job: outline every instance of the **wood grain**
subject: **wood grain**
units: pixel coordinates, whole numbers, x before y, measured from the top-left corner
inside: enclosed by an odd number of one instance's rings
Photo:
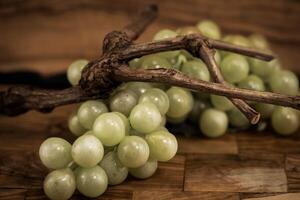
[[[261,194],[257,196],[252,198],[253,197],[247,198],[242,198],[242,200],[295,200],[300,199],[300,193],[287,193],[285,194]]]
[[[234,193],[220,193],[200,192],[184,192],[186,191],[180,192],[171,192],[151,191],[142,191],[140,192],[134,192],[133,196],[133,200],[144,200],[142,199],[154,200],[158,199],[163,200],[197,200],[201,199],[206,200],[239,200],[239,198],[238,194]]]
[[[275,162],[262,160],[257,160],[252,158],[246,159],[245,158],[241,159],[237,156],[233,155],[216,155],[212,156],[202,155],[188,155],[187,157],[185,175],[185,182],[184,191],[209,191],[232,192],[287,192],[287,179],[283,168]]]
[[[286,165],[286,171],[288,182],[288,190],[291,192],[299,192],[300,190],[300,154],[294,154],[290,155],[287,155],[286,160],[285,167]]]

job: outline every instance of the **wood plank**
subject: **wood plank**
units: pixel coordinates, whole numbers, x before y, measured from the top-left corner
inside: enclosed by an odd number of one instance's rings
[[[188,155],[186,163],[184,191],[208,191],[231,192],[287,192],[287,179],[282,165],[278,165],[278,162],[269,160],[265,161],[260,159],[256,160],[251,157],[245,160],[246,156],[242,159],[237,156],[231,155]]]
[[[177,136],[178,144],[179,147],[178,150],[179,153],[193,153],[214,154],[238,154],[238,149],[236,140],[235,135],[231,134],[227,134],[220,138],[214,139],[205,138],[200,136],[196,137],[191,137]]]
[[[236,134],[239,152],[242,153],[252,152],[261,153],[279,153],[283,154],[288,153],[300,153],[300,129],[298,132],[293,135],[286,137],[280,136],[275,133],[272,131],[262,132],[258,133],[252,132],[244,132],[243,134],[239,133]]]
[[[300,199],[300,193],[287,193],[285,194],[260,194],[254,196],[256,197],[243,198],[243,197],[240,199],[245,200],[296,200]]]
[[[174,192],[154,191],[138,191],[133,193],[133,200],[143,200],[145,199],[150,200],[154,200],[158,199],[163,200],[197,200],[201,199],[206,200],[239,200],[239,195],[235,193],[220,193],[200,192],[188,192],[182,191],[184,192]]]
[[[0,189],[0,199],[3,200],[10,200],[21,199],[25,199],[26,190],[24,189]]]
[[[286,173],[288,181],[288,190],[291,192],[300,192],[300,154],[292,154],[286,156]]]
[[[154,175],[148,179],[142,180],[136,179],[132,177],[129,176],[125,182],[123,184],[111,187],[112,191],[114,189],[120,190],[118,189],[134,191],[152,190],[156,190],[161,191],[159,190],[176,191],[181,191],[183,187],[184,178],[184,174],[185,156],[181,155],[176,155],[174,158],[167,162],[160,162],[158,166],[158,169]]]

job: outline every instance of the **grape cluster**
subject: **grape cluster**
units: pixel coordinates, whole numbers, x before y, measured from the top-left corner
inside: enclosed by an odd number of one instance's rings
[[[69,129],[77,138],[72,145],[64,139],[55,137],[49,138],[41,144],[39,152],[40,158],[44,165],[53,171],[48,174],[44,182],[44,190],[49,199],[69,199],[77,188],[79,192],[88,197],[97,197],[104,193],[108,185],[114,185],[122,183],[129,174],[134,177],[144,179],[153,175],[157,169],[158,161],[163,162],[170,160],[176,154],[178,146],[175,136],[165,127],[166,121],[172,124],[180,123],[187,121],[197,124],[204,135],[213,138],[222,136],[229,127],[242,129],[250,127],[248,120],[226,97],[197,92],[178,87],[155,83],[135,82],[130,82],[120,85],[107,100],[90,100],[83,103],[70,115],[68,123]],[[281,69],[279,60],[267,62],[227,52],[216,51],[215,58],[226,81],[233,87],[237,87],[260,91],[269,91],[291,95],[299,94],[299,82],[297,77],[293,72]],[[154,69],[159,68],[172,68],[180,71],[190,77],[206,81],[211,81],[210,73],[202,60],[194,57],[185,50],[177,50],[153,54],[131,60],[128,65],[132,68]],[[197,33],[213,39],[223,40],[233,44],[260,49],[269,52],[270,48],[268,43],[264,37],[256,34],[246,37],[239,35],[232,35],[222,36],[220,29],[216,23],[205,19],[194,26],[180,28],[176,31],[165,29],[158,32],[154,37],[155,41],[172,38],[177,36]],[[261,130],[269,119],[274,130],[281,135],[289,135],[295,132],[299,127],[299,112],[289,108],[254,102],[248,102],[262,115]],[[77,85],[80,79],[82,70],[88,62],[87,60],[79,60],[71,64],[67,72],[67,78],[72,85]]]

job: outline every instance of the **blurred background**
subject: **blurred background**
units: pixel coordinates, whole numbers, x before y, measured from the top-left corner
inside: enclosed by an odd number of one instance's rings
[[[157,31],[163,28],[175,29],[181,26],[194,25],[202,19],[211,19],[217,22],[225,33],[238,33],[246,35],[253,33],[259,33],[264,35],[269,39],[274,52],[280,56],[284,67],[292,70],[300,74],[299,60],[300,50],[300,1],[294,0],[229,0],[225,1],[217,0],[163,0],[142,1],[126,0],[80,0],[66,1],[54,0],[50,1],[28,0],[24,1],[18,0],[0,0],[0,71],[8,71],[18,69],[33,69],[45,74],[64,71],[73,60],[81,58],[91,59],[97,57],[101,52],[102,40],[105,34],[113,30],[117,30],[126,25],[139,9],[150,3],[155,3],[159,5],[160,13],[156,21],[148,28],[138,41],[149,41]]]

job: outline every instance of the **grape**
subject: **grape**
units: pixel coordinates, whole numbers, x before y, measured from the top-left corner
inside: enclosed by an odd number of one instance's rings
[[[79,81],[81,78],[81,73],[83,69],[88,63],[88,61],[83,59],[79,60],[78,60],[72,63],[71,64],[68,69],[67,72],[67,78],[70,83],[74,86],[74,85],[78,85]]]
[[[187,61],[189,62],[184,63],[181,69],[182,72],[187,75],[193,78],[199,79],[205,81],[209,81],[210,79],[210,74],[206,66],[201,60],[197,59],[198,60]]]
[[[118,158],[116,153],[111,151],[106,154],[103,159],[100,163],[100,166],[103,168],[107,175],[108,179],[108,184],[111,185],[116,185],[121,183],[124,182],[127,177],[128,173],[128,171],[127,167],[123,166],[120,162]]]
[[[269,45],[266,39],[263,35],[255,34],[254,34],[250,36],[249,39],[254,47],[260,49],[264,50],[269,49]]]
[[[52,200],[66,200],[70,198],[73,194],[76,188],[75,178],[73,172],[68,168],[64,169],[55,170],[49,173],[46,177],[43,184],[44,191],[47,197]]]
[[[221,32],[217,24],[214,22],[210,20],[203,20],[197,24],[197,27],[203,36],[207,36],[206,37],[218,40],[221,39]]]
[[[254,106],[255,110],[259,112],[260,113],[262,118],[265,119],[269,118],[272,114],[274,110],[275,106],[271,104],[260,103],[256,103]]]
[[[168,29],[164,29],[155,34],[154,38],[153,39],[154,41],[158,41],[168,39],[175,38],[177,35],[177,33],[171,30]],[[179,54],[179,51],[175,50],[177,51],[170,51],[162,52],[158,54],[156,55],[158,55],[165,58],[173,58]],[[168,68],[170,67],[165,67]]]
[[[221,63],[221,56],[220,51],[216,50],[214,56],[214,58],[217,64],[220,65]]]
[[[140,96],[139,100],[139,104],[140,103],[150,102],[156,105],[162,115],[166,114],[169,108],[169,100],[167,95],[164,91],[157,88],[152,88],[148,90],[147,90],[144,94]]]
[[[143,179],[149,178],[150,177],[154,174],[157,169],[158,164],[156,160],[150,159],[142,166],[137,168],[130,168],[129,170],[130,174],[136,178]]]
[[[165,126],[166,124],[166,116],[164,115],[162,115],[162,119],[160,125],[161,126]]]
[[[149,134],[147,134],[145,138],[149,146],[150,152],[150,157],[153,159],[160,161],[167,161],[173,158],[175,155],[177,151],[178,146],[176,138],[174,135],[168,132],[164,131],[156,131]]]
[[[141,133],[134,129],[131,129],[129,135],[136,136],[143,137],[146,135],[142,133]]]
[[[204,110],[212,106],[210,104],[208,101],[200,99],[195,99],[194,101],[194,105],[192,111],[189,113],[188,118],[191,122],[198,123],[200,116]]]
[[[142,133],[148,133],[153,131],[160,125],[162,118],[160,113],[158,109],[155,105],[155,104],[149,102],[145,102],[137,105],[133,108],[130,114],[129,120],[132,127],[138,131]]]
[[[230,110],[235,106],[232,103],[228,98],[223,96],[211,95],[211,102],[213,106],[217,109],[222,111],[226,111]]]
[[[250,58],[249,61],[250,59],[251,66],[250,68],[252,73],[259,76],[267,81],[270,77],[274,71],[279,70],[277,69],[281,67],[280,66],[277,60],[273,60],[269,62],[263,61],[258,59]]]
[[[113,112],[109,112],[111,113],[105,113],[99,116],[95,121],[93,127],[93,132],[96,137],[101,141],[103,145],[108,146],[113,146],[118,144],[125,136],[125,125],[123,119],[117,114]]]
[[[263,91],[265,91],[265,87],[264,83],[262,79],[255,75],[249,75],[249,76],[240,82],[239,82],[238,86],[241,88],[252,90]]]
[[[206,110],[202,113],[199,123],[200,128],[204,135],[205,135],[208,137],[214,138],[219,137],[225,134],[226,131],[228,126],[228,120],[227,116],[224,112],[211,108]]]
[[[128,118],[123,114],[119,112],[112,112],[118,115],[122,120],[125,126],[125,135],[128,135],[131,128],[130,125]]]
[[[68,127],[71,132],[76,136],[78,137],[79,136],[83,135],[86,131],[86,130],[80,123],[77,115],[77,111],[73,112],[69,117],[68,122]]]
[[[129,116],[130,113],[133,107],[137,104],[138,100],[138,97],[135,92],[132,91],[127,89],[128,90],[124,90],[117,93],[111,97],[109,107],[110,105],[110,110],[113,111],[119,112],[125,115],[125,116]]]
[[[130,65],[128,66],[135,69],[140,68],[142,63],[142,59],[140,58],[135,58],[133,59],[127,63]]]
[[[271,120],[272,126],[277,133],[281,135],[289,135],[294,133],[298,130],[299,126],[299,122],[300,120],[297,115],[295,111],[291,108],[283,107],[277,107],[274,111],[271,117]]]
[[[169,98],[170,106],[168,112],[165,114],[169,117],[172,118],[180,118],[185,116],[192,110],[194,102],[192,94],[189,91],[182,88],[176,87],[171,87],[167,92],[167,94]]]
[[[65,140],[61,138],[55,137],[51,137],[44,141],[41,145],[39,149],[39,156],[42,162],[47,168],[54,169],[59,169],[67,167],[70,162],[72,161],[71,152],[71,144]]]
[[[139,96],[146,92],[146,90],[151,88],[152,87],[150,83],[142,82],[130,82],[126,84],[126,87],[134,92]]]
[[[147,161],[149,157],[149,148],[147,143],[143,138],[136,136],[126,136],[121,142],[118,146],[117,150],[117,154],[120,161],[124,166],[132,168],[136,168],[141,166],[145,164]]]
[[[102,101],[96,100],[90,100],[81,104],[77,113],[78,118],[81,125],[85,128],[90,130],[91,129],[96,118],[100,115],[104,113],[108,112],[108,108],[106,106]]]
[[[144,69],[149,69],[166,68],[170,68],[172,67],[168,60],[158,55],[154,54],[146,56],[145,56],[144,60],[143,58],[142,67]]]
[[[240,128],[245,128],[249,126],[249,122],[247,118],[242,114],[240,110],[237,109],[239,108],[234,107],[233,109],[228,112],[228,116],[229,122],[232,126]]]
[[[297,77],[293,72],[286,70],[279,70],[271,74],[269,85],[270,83],[270,87],[273,92],[279,93],[287,95],[297,95],[299,90],[299,81]]]
[[[225,80],[230,83],[237,83],[241,81],[247,77],[249,72],[249,65],[245,57],[235,54],[230,54],[226,56],[225,57],[221,63],[220,68]]]
[[[197,34],[200,34],[200,32],[196,27],[190,26],[185,26],[187,27],[183,27],[177,30],[178,34],[181,35]]]
[[[78,173],[77,171],[76,178],[77,188],[81,194],[85,195],[85,196],[93,198],[97,197],[101,195],[106,191],[108,183],[108,179],[106,174],[105,171],[99,166],[97,165],[91,168],[79,168]]]
[[[167,39],[174,38],[177,36],[177,33],[169,29],[165,29],[161,30],[157,33],[155,35],[153,39],[155,41],[163,40]]]
[[[75,162],[82,167],[92,167],[96,165],[100,162],[103,157],[104,151],[102,143],[93,135],[83,135],[76,139],[72,146],[72,151],[71,149],[72,156]]]
[[[236,45],[247,47],[251,47],[252,45],[250,41],[245,37],[241,35],[228,35],[224,37],[223,40],[223,41]]]
[[[187,115],[184,115],[184,116],[176,118],[168,117],[167,116],[167,121],[172,124],[179,124],[185,121],[187,117]]]

